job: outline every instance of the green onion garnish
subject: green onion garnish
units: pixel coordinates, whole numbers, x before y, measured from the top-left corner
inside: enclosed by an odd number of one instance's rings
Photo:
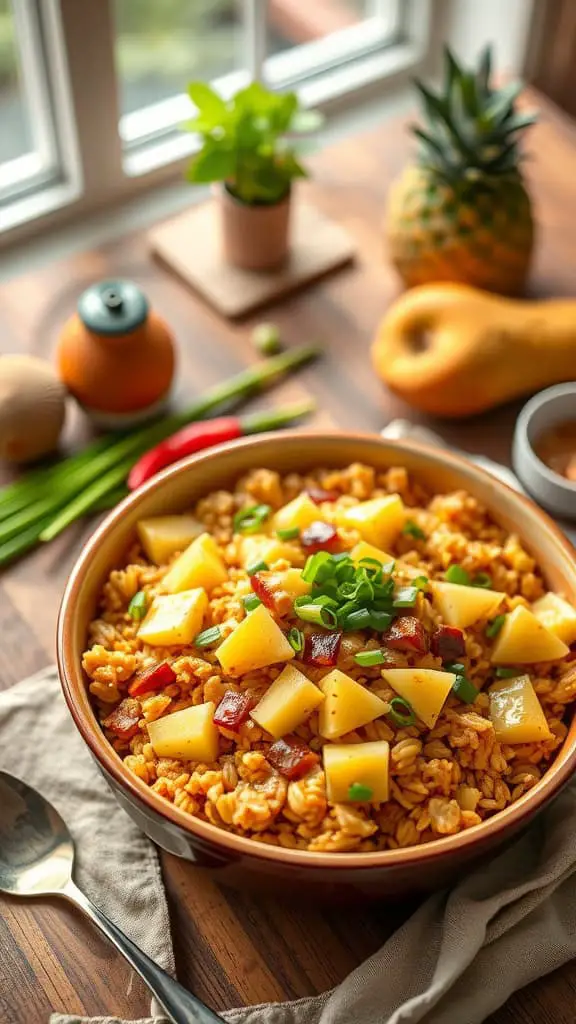
[[[366,628],[370,627],[371,615],[369,610],[365,608],[360,608],[345,615],[345,617],[341,620],[344,630],[349,631]]]
[[[288,641],[293,650],[298,654],[304,649],[304,644],[305,640],[303,632],[295,627],[291,627],[287,636]]]
[[[280,540],[286,541],[298,538],[300,534],[300,529],[297,527],[293,527],[291,528],[276,530],[277,536]]]
[[[268,565],[265,561],[261,560],[255,563],[254,563],[247,567],[246,571],[249,576],[252,576],[261,571],[265,571],[269,569]]]
[[[463,702],[469,704],[473,703],[478,695],[478,691],[470,681],[463,675],[458,674],[453,685],[452,690],[455,696]]]
[[[233,521],[233,525],[234,531],[246,534],[250,534],[259,532],[264,522],[270,515],[272,510],[270,506],[266,504],[260,504],[239,510],[235,515]]]
[[[458,564],[453,564],[445,571],[445,580],[451,583],[470,586],[471,584],[471,578],[468,572]]]
[[[410,536],[416,539],[422,540],[426,540],[426,535],[422,529],[414,522],[412,520],[408,520],[403,527],[402,532],[405,535]]]
[[[255,593],[250,593],[245,596],[242,599],[243,604],[246,611],[249,612],[253,611],[256,608],[262,603]]]
[[[463,663],[457,662],[446,662],[444,665],[444,670],[458,674],[462,674],[465,673],[465,667]]]
[[[202,648],[207,647],[217,642],[221,637],[221,626],[212,626],[198,634],[192,642],[193,646]]]
[[[134,620],[142,620],[145,616],[147,611],[148,601],[147,594],[143,591],[138,591],[131,600],[128,607],[128,613]]]
[[[421,590],[425,589],[429,583],[429,579],[424,575],[420,575],[413,579],[411,585]]]
[[[393,618],[392,614],[383,610],[377,609],[372,609],[370,612],[370,627],[377,632],[385,632],[389,627],[392,622]]]
[[[496,678],[504,679],[517,677],[520,673],[520,670],[516,668],[510,668],[500,667],[495,670],[495,674]]]
[[[494,638],[499,633],[503,626],[506,618],[506,614],[500,614],[487,624],[485,631],[485,635],[489,638]]]
[[[373,796],[373,791],[371,787],[360,783],[353,783],[349,786],[348,795],[350,800],[358,802],[366,802],[372,800]]]
[[[302,572],[302,579],[306,582],[313,583],[320,582],[323,569],[329,573],[324,578],[328,578],[332,573],[330,566],[332,559],[329,553],[324,551],[320,551],[309,557]]]
[[[298,618],[305,621],[331,629],[336,629],[338,622],[337,616],[332,608],[311,602],[299,604],[297,599],[294,603],[294,610]]]
[[[357,653],[354,658],[357,664],[363,667],[371,667],[380,664],[385,663],[386,658],[382,650],[377,649],[375,650],[368,650]]]
[[[416,716],[412,707],[409,702],[400,697],[394,697],[390,702],[390,709],[388,713],[396,725],[402,728],[413,725],[416,721]]]
[[[490,589],[492,586],[492,579],[489,574],[485,572],[482,572],[475,575],[472,580],[471,583],[472,586],[486,589]]]
[[[406,586],[398,589],[394,595],[393,608],[398,609],[412,607],[415,605],[419,592],[419,588],[412,586]]]

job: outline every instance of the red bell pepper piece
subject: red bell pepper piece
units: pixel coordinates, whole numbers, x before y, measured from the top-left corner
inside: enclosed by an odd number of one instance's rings
[[[335,527],[331,524],[321,521],[315,521],[307,528],[303,530],[300,536],[300,543],[308,552],[313,553],[322,550],[332,551],[337,545],[339,540],[338,532]]]
[[[319,756],[308,747],[306,743],[294,736],[286,736],[274,742],[270,747],[266,755],[269,762],[280,773],[291,781],[301,778],[311,770],[319,761]]]
[[[303,661],[308,664],[320,667],[332,667],[337,664],[338,656],[342,638],[342,632],[332,632],[328,633],[314,633],[306,636],[304,646]]]
[[[255,705],[254,699],[248,692],[239,692],[228,690],[224,695],[215,711],[213,720],[215,725],[234,731],[238,731],[241,725],[247,720],[250,711]]]
[[[428,638],[422,622],[414,616],[403,616],[396,619],[383,636],[383,642],[388,648],[424,654],[428,649]]]
[[[465,641],[463,632],[459,628],[445,625],[442,625],[436,628],[431,638],[431,652],[436,656],[449,661],[457,659],[465,654]]]
[[[160,443],[142,456],[130,471],[127,482],[130,490],[136,489],[165,467],[185,457],[217,444],[236,439],[244,434],[240,418],[231,416],[217,418],[187,425]]]
[[[133,737],[138,731],[138,725],[141,715],[141,706],[139,701],[130,697],[122,700],[120,704],[102,722],[103,726],[111,731],[121,739],[127,740]]]
[[[152,666],[136,676],[128,688],[128,692],[132,697],[137,697],[149,691],[156,690],[174,683],[177,677],[169,662],[165,661]]]
[[[333,502],[337,500],[339,496],[337,492],[326,490],[320,487],[315,487],[309,488],[305,492],[312,501],[317,505],[323,502]]]

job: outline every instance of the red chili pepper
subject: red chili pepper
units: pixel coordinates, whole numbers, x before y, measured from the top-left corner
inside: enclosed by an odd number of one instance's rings
[[[332,550],[337,546],[339,539],[338,533],[335,527],[331,524],[321,521],[315,521],[307,528],[303,530],[300,536],[300,543],[306,550],[312,553],[322,550]]]
[[[153,666],[142,673],[136,676],[132,683],[128,686],[128,693],[135,698],[147,692],[167,686],[175,682],[177,677],[169,662],[165,661],[161,663]]]
[[[304,646],[303,661],[308,664],[320,667],[332,667],[337,664],[338,656],[342,638],[342,632],[332,632],[328,633],[315,633],[306,636]]]
[[[242,423],[238,417],[222,417],[186,426],[144,454],[132,468],[128,477],[128,488],[133,490],[140,486],[165,467],[187,456],[214,445],[239,438],[243,433]]]
[[[290,780],[299,779],[310,771],[319,761],[319,756],[314,752],[299,738],[292,736],[286,736],[274,742],[270,747],[266,755],[268,760],[279,772]]]
[[[237,732],[239,728],[247,719],[250,711],[255,705],[252,695],[246,692],[239,692],[230,690],[225,692],[223,697],[215,711],[213,720],[215,725]]]
[[[305,492],[312,501],[313,502],[318,505],[324,502],[333,502],[337,500],[339,496],[338,492],[325,490],[319,487],[318,488],[315,487],[309,488]]]
[[[141,714],[141,706],[138,700],[131,698],[125,698],[102,722],[103,726],[113,732],[121,739],[127,740],[133,737],[138,731],[138,725]]]
[[[463,632],[459,628],[443,625],[436,628],[431,638],[431,650],[432,654],[445,660],[453,660],[464,655],[466,650],[464,636]]]
[[[383,641],[386,646],[393,649],[412,651],[419,653],[426,653],[428,648],[428,638],[422,622],[413,616],[403,616],[396,619],[383,636]]]

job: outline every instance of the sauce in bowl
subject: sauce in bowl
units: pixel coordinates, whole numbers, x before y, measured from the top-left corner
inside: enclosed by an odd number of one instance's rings
[[[569,481],[576,483],[576,419],[557,423],[538,437],[534,446],[534,450],[538,456],[549,468]]]

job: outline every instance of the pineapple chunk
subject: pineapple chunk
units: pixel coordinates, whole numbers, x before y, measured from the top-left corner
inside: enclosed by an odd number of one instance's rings
[[[499,665],[516,664],[529,664],[557,660],[569,653],[569,647],[543,624],[532,612],[522,606],[518,606],[508,615],[497,637],[491,658],[492,663]]]
[[[270,566],[282,559],[292,564],[296,562],[303,563],[303,556],[298,548],[287,542],[283,542],[278,538],[263,536],[249,536],[242,539],[240,546],[240,558],[243,569],[262,561],[266,562]]]
[[[385,741],[372,741],[358,744],[326,744],[323,748],[323,760],[326,779],[328,801],[335,803],[355,802],[350,793],[350,787],[358,784],[366,787],[372,792],[368,802],[375,803],[386,802],[389,797],[389,744]]]
[[[239,676],[247,672],[276,663],[292,659],[296,655],[285,636],[266,608],[261,604],[243,620],[216,650],[216,656],[224,671],[231,676]]]
[[[293,666],[287,665],[276,679],[251,713],[255,722],[277,739],[291,732],[307,718],[324,699],[324,695],[318,687]]]
[[[310,593],[311,585],[302,578],[302,570],[297,568],[290,568],[290,569],[276,573],[281,587],[292,599]]]
[[[432,592],[434,605],[440,613],[444,622],[448,625],[464,629],[481,619],[493,617],[506,594],[487,589],[439,581],[434,581],[430,584]]]
[[[383,677],[395,691],[401,697],[411,705],[416,715],[429,729],[434,727],[457,676],[453,673],[429,669],[405,668],[407,669],[390,669],[382,672]]]
[[[350,552],[351,557],[356,564],[363,559],[372,559],[381,562],[383,565],[391,562],[395,562],[395,573],[402,574],[408,577],[416,577],[422,575],[422,570],[417,568],[374,546],[364,541],[359,541]]]
[[[197,588],[174,594],[156,596],[138,631],[138,637],[146,643],[156,646],[188,645],[201,630],[204,616],[208,606],[208,599],[204,589]]]
[[[547,629],[565,643],[569,645],[576,641],[576,609],[556,593],[550,592],[533,604],[532,611]]]
[[[405,517],[405,508],[399,495],[395,494],[384,497],[372,499],[347,508],[337,510],[337,521],[341,526],[358,530],[363,540],[378,547],[385,547],[393,542],[404,525]]]
[[[388,705],[378,697],[353,679],[338,669],[334,669],[323,678],[319,685],[326,698],[319,711],[319,734],[326,739],[337,739],[349,732],[364,725],[385,714],[388,710]]]
[[[219,732],[213,721],[215,705],[212,701],[178,711],[160,718],[148,724],[148,731],[151,744],[157,756],[208,763],[216,761],[219,753]]]
[[[318,509],[307,494],[302,493],[277,511],[273,520],[273,530],[282,530],[296,528],[304,530],[314,522],[319,520],[320,516]]]
[[[552,737],[544,712],[528,675],[523,675],[510,679],[503,679],[492,685],[489,690],[490,704],[490,715],[497,740],[502,743],[511,744],[520,744],[538,742]]]
[[[203,532],[203,525],[191,515],[168,515],[143,519],[138,522],[137,527],[138,535],[143,548],[148,558],[157,565],[164,565],[174,553],[184,551],[194,539]]]
[[[192,542],[174,562],[163,580],[163,586],[170,593],[175,593],[194,587],[202,587],[208,592],[227,579],[228,575],[225,564],[221,557],[214,538],[208,533],[203,533]]]

